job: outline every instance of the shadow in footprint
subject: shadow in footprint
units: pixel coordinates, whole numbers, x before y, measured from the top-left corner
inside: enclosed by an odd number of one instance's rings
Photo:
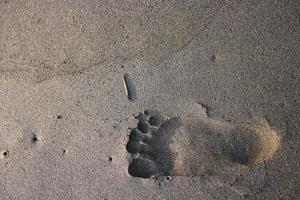
[[[148,178],[155,175],[160,175],[167,176],[171,175],[180,176],[199,176],[208,171],[221,172],[233,164],[251,166],[251,165],[261,163],[272,156],[277,149],[279,144],[279,138],[276,132],[270,128],[247,123],[230,123],[207,118],[181,118],[175,117],[167,120],[159,113],[155,111],[145,111],[137,116],[138,121],[137,127],[131,130],[126,148],[132,157],[128,170],[129,174],[135,177]]]
[[[137,127],[131,131],[128,142],[126,148],[129,153],[133,154],[133,158],[129,166],[128,171],[130,175],[137,177],[148,178],[154,175],[158,174],[165,175],[169,175],[173,168],[175,157],[174,153],[170,150],[169,146],[170,140],[174,134],[175,129],[179,126],[179,122],[176,118],[166,121],[164,120],[163,116],[156,112],[152,111],[145,111],[144,113],[140,113],[137,118],[139,121]]]

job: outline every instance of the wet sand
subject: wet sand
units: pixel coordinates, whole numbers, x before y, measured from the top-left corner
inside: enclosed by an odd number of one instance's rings
[[[300,4],[296,1],[275,2],[271,1],[256,2],[224,1],[65,1],[40,1],[36,0],[22,1],[7,0],[0,2],[0,163],[0,199],[104,199],[108,200],[127,199],[273,199],[288,199],[295,200],[299,198],[300,163],[299,158],[300,145],[299,100],[299,50],[300,46],[299,15]],[[233,176],[229,173],[209,173],[199,176],[158,176],[146,179],[131,176],[128,172],[130,156],[126,149],[130,128],[137,127],[138,120],[132,117],[145,110],[154,110],[171,117],[181,116],[206,117],[230,123],[248,122],[273,127],[280,139],[280,145],[271,158],[239,172]]]

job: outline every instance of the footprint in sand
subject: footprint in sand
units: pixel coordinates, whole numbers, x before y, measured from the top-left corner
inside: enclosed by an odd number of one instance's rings
[[[138,122],[137,127],[131,130],[126,148],[128,152],[132,155],[128,170],[129,174],[136,177],[148,178],[155,175],[172,176],[200,176],[206,173],[219,173],[243,169],[260,163],[272,157],[279,145],[279,138],[276,132],[269,127],[248,123],[231,123],[209,118],[177,117],[166,119],[161,113],[154,111],[146,111],[137,116]]]

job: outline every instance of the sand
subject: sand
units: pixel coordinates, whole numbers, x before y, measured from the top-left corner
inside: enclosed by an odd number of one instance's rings
[[[26,1],[2,0],[0,6],[0,199],[31,199],[104,199],[108,200],[129,199],[201,199],[205,200],[216,199],[288,199],[295,200],[300,198],[300,169],[299,153],[300,149],[299,96],[300,59],[299,2],[295,1],[160,1],[113,0],[101,1],[50,1],[30,0]],[[170,117],[182,116],[203,117],[234,123],[246,122],[271,127],[280,139],[280,144],[271,158],[240,171],[236,177],[228,173],[193,176],[159,176],[146,179],[131,176],[128,172],[130,154],[126,151],[129,129],[137,126],[138,120],[133,117],[147,109],[154,110]]]

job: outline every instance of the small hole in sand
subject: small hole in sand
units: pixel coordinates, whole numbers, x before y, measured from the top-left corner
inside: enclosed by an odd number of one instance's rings
[[[4,158],[8,157],[9,152],[6,150],[2,152],[3,159]]]
[[[110,156],[108,160],[111,162],[113,160],[111,156]]]
[[[62,119],[64,117],[62,115],[58,115],[57,118],[58,119]]]
[[[212,55],[211,58],[212,61],[215,61],[216,60],[216,56],[214,55]]]
[[[172,177],[171,179],[171,176],[167,176],[166,179],[166,180],[171,181]]]
[[[34,143],[38,141],[38,140],[37,136],[34,135],[32,139],[32,143]]]

